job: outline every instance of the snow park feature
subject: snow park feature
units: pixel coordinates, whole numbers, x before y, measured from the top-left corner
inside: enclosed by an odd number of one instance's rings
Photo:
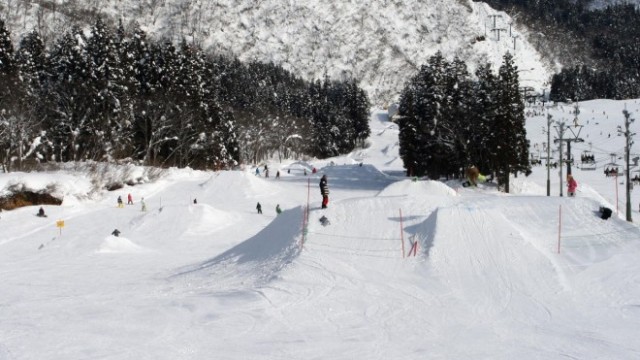
[[[305,159],[318,173],[283,171],[301,162],[290,160],[268,162],[269,169],[283,169],[281,179],[254,176],[255,166],[235,171],[202,171],[168,168],[159,179],[112,191],[93,192],[88,176],[82,170],[0,174],[0,190],[18,182],[34,190],[55,183],[64,200],[60,206],[46,206],[47,218],[33,217],[38,205],[3,211],[0,221],[0,314],[0,359],[307,359],[634,359],[640,352],[637,335],[640,324],[640,236],[639,189],[632,191],[633,222],[624,221],[624,198],[615,194],[625,177],[606,176],[603,172],[613,153],[622,173],[626,165],[619,158],[624,145],[621,137],[606,137],[621,124],[624,106],[638,116],[638,103],[597,100],[580,103],[585,143],[573,144],[574,155],[589,150],[598,170],[572,169],[578,184],[575,197],[559,196],[567,181],[557,168],[550,171],[551,196],[546,195],[547,170],[545,152],[530,176],[511,177],[511,194],[503,193],[492,180],[466,189],[460,179],[408,179],[398,155],[398,129],[380,109],[371,113],[369,146],[350,154],[323,160]],[[527,119],[527,139],[541,150],[548,135],[541,132],[547,112],[559,121],[570,112],[561,104],[538,111]],[[322,198],[317,188],[321,174],[326,174],[331,185],[332,206],[320,210]],[[130,193],[146,202],[146,212],[136,206],[114,207],[116,197]],[[600,207],[612,210],[609,219],[602,219]],[[56,226],[57,218],[66,221],[63,233]],[[262,203],[264,214],[256,215],[256,202]],[[279,216],[273,210],[278,204],[285,210]],[[323,216],[331,222],[326,227],[319,221]],[[110,235],[117,228],[120,236]]]

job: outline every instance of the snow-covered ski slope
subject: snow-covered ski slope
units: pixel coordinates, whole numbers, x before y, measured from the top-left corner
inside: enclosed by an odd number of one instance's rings
[[[558,197],[555,182],[552,197],[544,197],[544,171],[537,167],[530,178],[513,178],[514,194],[503,194],[490,184],[464,189],[458,183],[403,178],[397,151],[397,128],[379,112],[373,112],[371,147],[343,157],[320,161],[269,163],[272,175],[279,168],[281,179],[256,177],[253,168],[215,173],[174,169],[159,181],[80,199],[75,196],[88,193],[90,187],[84,174],[55,173],[41,174],[0,174],[1,187],[20,177],[27,184],[58,182],[66,197],[62,207],[44,206],[49,218],[35,218],[36,206],[0,213],[0,273],[3,279],[0,294],[0,359],[392,359],[633,359],[640,355],[636,332],[640,323],[639,228],[615,215],[607,221],[597,218],[596,210],[612,196],[600,183],[601,172],[573,171],[583,191],[576,198]],[[331,201],[327,210],[320,209],[319,178],[328,175]],[[135,204],[118,209],[115,198],[133,193]],[[297,168],[316,167],[320,172],[304,176]],[[415,257],[408,253],[413,241],[419,243]],[[306,229],[304,209],[309,198],[310,209]],[[148,211],[141,211],[140,198],[144,196]],[[318,219],[324,215],[331,223],[324,227]],[[58,220],[66,221],[62,231],[54,226]],[[256,203],[261,202],[263,215],[256,214]],[[122,232],[119,238],[109,235],[116,228]],[[276,203],[285,210],[276,216]]]

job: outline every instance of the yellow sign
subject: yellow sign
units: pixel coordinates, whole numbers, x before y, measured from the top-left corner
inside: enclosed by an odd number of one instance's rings
[[[64,220],[59,220],[56,222],[56,226],[59,228],[63,228],[65,225]]]

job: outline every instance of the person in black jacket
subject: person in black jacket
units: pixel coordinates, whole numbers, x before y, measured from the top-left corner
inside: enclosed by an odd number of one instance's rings
[[[322,207],[323,209],[327,208],[328,203],[329,201],[329,197],[328,199],[329,192],[326,175],[323,175],[320,181],[320,191],[323,198],[322,203]]]

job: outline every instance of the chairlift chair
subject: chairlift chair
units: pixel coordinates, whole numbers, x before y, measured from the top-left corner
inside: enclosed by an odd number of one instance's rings
[[[595,159],[593,154],[589,151],[586,151],[586,150],[582,152],[581,156],[581,160],[582,164],[595,164]]]
[[[621,175],[620,174],[620,165],[616,163],[612,162],[605,164],[605,172],[606,176],[611,176],[607,174],[607,172],[608,170],[610,174],[612,172],[616,174],[615,176]]]
[[[597,169],[597,167],[594,155],[589,151],[584,151],[582,152],[581,157],[581,164],[580,168],[581,170],[592,171]]]

